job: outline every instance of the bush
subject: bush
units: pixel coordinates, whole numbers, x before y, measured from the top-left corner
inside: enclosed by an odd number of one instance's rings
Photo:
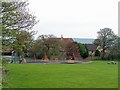
[[[115,54],[117,55],[111,55],[110,53],[106,59],[111,60],[120,60],[120,55]]]
[[[81,57],[84,59],[88,57],[89,53],[88,54],[88,50],[86,46],[87,45],[81,44],[79,42],[78,46],[79,44],[79,49]]]
[[[5,59],[3,59],[2,62],[2,66],[5,67],[9,62],[9,60]]]
[[[101,54],[99,50],[96,50],[95,52],[95,56],[100,56],[100,54]]]
[[[84,59],[88,57],[88,52],[87,54],[86,52],[82,54],[82,58]]]

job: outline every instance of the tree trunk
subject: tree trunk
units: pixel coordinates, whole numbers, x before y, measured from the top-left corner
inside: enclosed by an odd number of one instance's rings
[[[34,60],[36,63],[36,54],[34,52]]]
[[[105,49],[103,49],[102,54],[102,59],[101,57],[102,60],[105,59]]]

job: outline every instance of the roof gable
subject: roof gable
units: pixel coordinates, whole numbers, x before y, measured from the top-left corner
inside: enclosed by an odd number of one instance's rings
[[[95,51],[97,49],[97,45],[91,44],[86,44],[86,48],[87,47],[89,51]]]

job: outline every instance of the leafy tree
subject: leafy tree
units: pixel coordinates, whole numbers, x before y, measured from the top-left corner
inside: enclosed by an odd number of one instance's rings
[[[26,40],[25,40],[27,36],[30,37],[25,33],[31,33],[31,31],[28,31],[39,21],[36,21],[36,17],[34,15],[30,14],[27,8],[28,4],[28,2],[19,0],[19,1],[6,2],[2,2],[1,12],[2,24],[1,22],[2,34],[2,38],[3,42],[2,40],[3,50],[5,46],[6,47],[13,49],[13,48],[19,51],[20,52],[24,51],[23,50],[23,45],[24,45],[21,41],[21,39],[24,43]],[[21,36],[22,34],[22,38]],[[19,37],[19,41],[18,39]],[[23,35],[24,34],[26,35]]]
[[[80,54],[83,59],[87,58],[89,54],[88,55],[88,50],[86,46],[86,45],[78,43]]]
[[[85,44],[85,50],[84,57],[82,58],[87,58],[89,55],[87,46]]]
[[[25,56],[29,53],[27,53],[29,49],[30,49],[33,42],[33,35],[34,33],[33,32],[21,31],[20,31],[18,35],[17,34],[16,39],[13,44],[13,49],[17,51],[20,55],[25,55]]]
[[[105,53],[106,55],[105,51],[109,49],[111,46],[114,40],[113,38],[115,35],[113,31],[109,28],[103,28],[105,29],[100,29],[100,31],[98,31],[98,36],[96,40],[95,39],[94,44],[101,46],[102,50],[101,57],[103,59],[105,59]]]
[[[38,59],[39,58],[43,58],[45,54],[47,55],[49,59],[51,58],[60,57],[60,53],[62,49],[62,45],[60,41],[53,35],[40,35],[34,43],[32,49],[31,47],[32,54],[35,58],[37,54]]]

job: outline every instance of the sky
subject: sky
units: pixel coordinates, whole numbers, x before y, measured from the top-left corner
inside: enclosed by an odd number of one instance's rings
[[[98,34],[96,33],[101,29],[106,28],[110,28],[115,32],[113,33],[118,34],[118,1],[120,0],[28,0],[29,4],[29,8],[30,12],[36,16],[39,21],[33,28],[33,30],[37,31],[37,33],[35,36],[36,39],[39,35],[46,34],[52,34],[58,37],[61,37],[61,35],[66,38],[97,38]]]

